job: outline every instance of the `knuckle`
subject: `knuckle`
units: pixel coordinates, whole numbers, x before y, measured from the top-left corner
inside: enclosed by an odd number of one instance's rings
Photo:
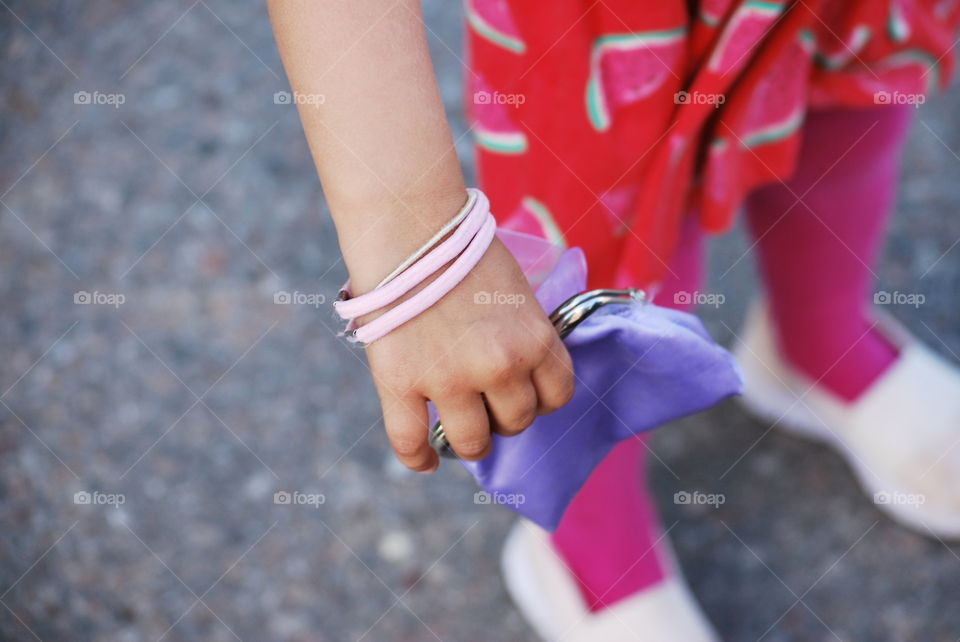
[[[422,421],[417,407],[413,401],[407,397],[390,391],[381,394],[381,404],[383,411],[383,418],[388,435],[404,435],[407,430],[413,430],[409,427],[417,425]]]
[[[541,357],[545,357],[550,351],[558,338],[558,334],[552,325],[546,320],[534,324],[531,329],[532,339],[532,343]]]
[[[485,382],[494,383],[510,378],[515,369],[515,364],[511,360],[504,358],[491,358],[486,365],[481,379]]]
[[[435,399],[441,399],[447,397],[456,397],[466,392],[467,388],[464,383],[462,376],[454,374],[449,371],[441,371],[433,375],[429,384],[430,398]]]
[[[376,372],[374,375],[374,383],[379,394],[383,398],[391,400],[401,398],[410,392],[410,385],[407,377],[405,373],[395,372]]]
[[[572,400],[576,390],[574,378],[571,374],[567,374],[559,379],[556,384],[552,386],[546,391],[541,400],[541,411],[546,412],[552,412],[564,406]]]
[[[429,383],[439,383],[450,380],[454,374],[454,370],[450,363],[445,358],[433,364],[420,375],[423,380]]]
[[[483,378],[486,380],[498,380],[509,376],[515,368],[516,358],[514,351],[504,343],[500,342],[494,342],[485,347],[485,355],[483,365]]]
[[[399,458],[409,461],[419,458],[424,458],[425,452],[423,442],[410,439],[400,438],[394,438],[391,440],[393,449]]]
[[[487,437],[480,439],[475,439],[457,442],[453,442],[453,447],[457,454],[464,458],[473,458],[478,457],[486,451],[489,440]]]
[[[513,435],[521,433],[532,424],[536,417],[536,413],[534,409],[525,409],[506,420],[501,426],[501,431],[506,435]]]

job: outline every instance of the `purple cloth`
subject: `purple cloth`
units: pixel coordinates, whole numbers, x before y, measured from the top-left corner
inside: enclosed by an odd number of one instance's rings
[[[655,306],[653,303],[604,305],[580,324],[565,340],[574,364],[577,388],[571,403],[549,415],[540,417],[522,434],[508,438],[495,435],[492,453],[480,462],[460,461],[495,502],[502,503],[548,530],[556,530],[564,511],[594,469],[617,443],[670,421],[707,408],[727,397],[741,392],[742,379],[730,353],[713,341],[695,315]],[[501,233],[500,237],[517,258],[534,285],[539,302],[549,312],[571,296],[586,289],[586,267],[581,249],[549,250],[539,238]],[[542,261],[549,255],[552,269],[543,270]]]

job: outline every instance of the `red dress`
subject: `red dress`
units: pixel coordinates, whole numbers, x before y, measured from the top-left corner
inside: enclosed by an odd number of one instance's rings
[[[618,272],[640,286],[658,280],[672,253],[683,217],[695,214],[708,232],[728,230],[744,197],[756,186],[787,178],[793,170],[804,114],[813,107],[865,107],[893,103],[921,103],[930,90],[945,86],[955,64],[951,49],[960,21],[960,0],[802,0],[779,2],[756,0],[642,1],[634,0],[467,0],[471,70],[468,74],[467,106],[476,141],[480,181],[502,226],[535,233],[585,249],[591,268],[591,286],[608,285]]]

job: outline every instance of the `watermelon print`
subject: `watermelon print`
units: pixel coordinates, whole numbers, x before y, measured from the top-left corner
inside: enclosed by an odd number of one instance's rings
[[[726,12],[731,4],[731,0],[702,0],[699,4],[699,8],[698,12],[700,20],[711,27],[716,27],[720,25]]]
[[[523,198],[520,205],[499,227],[531,235],[548,240],[558,246],[566,248],[567,243],[560,228],[545,205],[535,198],[528,196]]]
[[[880,61],[871,66],[872,73],[862,73],[859,80],[867,92],[887,91],[889,86],[896,86],[895,90],[905,94],[925,95],[934,91],[940,82],[940,72],[938,61],[929,53],[918,50],[905,50]]]
[[[680,28],[655,32],[606,35],[596,40],[591,53],[590,76],[587,88],[587,110],[591,124],[598,131],[607,131],[611,126],[612,113],[619,107],[638,102],[654,94],[671,76],[679,77],[674,70],[682,55],[685,29]]]
[[[468,0],[466,12],[468,22],[477,33],[487,40],[514,53],[521,54],[526,51],[526,46],[521,38],[513,17],[507,0]]]
[[[857,58],[869,41],[872,34],[870,27],[861,24],[856,26],[847,39],[839,42],[839,44],[827,50],[822,49],[817,52],[815,60],[821,67],[832,70],[841,68]]]
[[[710,233],[730,229],[747,195],[767,183],[786,180],[795,169],[807,113],[812,109],[877,108],[877,92],[890,92],[892,102],[918,104],[933,88],[945,86],[956,65],[954,46],[960,31],[960,0],[661,0],[657,3],[632,0],[554,0],[546,4],[529,0],[466,0],[470,24],[466,32],[470,71],[484,79],[482,90],[526,97],[522,105],[469,104],[478,147],[476,173],[496,212],[509,214],[503,226],[582,249],[590,267],[588,287],[611,287],[617,278],[643,288],[662,279],[684,222],[693,216]],[[723,103],[678,106],[674,95],[681,90],[691,95],[724,96]]]
[[[478,126],[474,131],[475,139],[478,145],[490,152],[502,154],[524,154],[527,150],[527,141],[526,137],[522,132],[516,131],[495,131]]]
[[[799,106],[779,120],[767,123],[760,126],[747,133],[742,139],[743,144],[750,149],[763,145],[777,142],[786,138],[798,130],[803,121],[805,110],[803,106]]]
[[[808,29],[802,29],[798,35],[798,39],[803,50],[806,55],[813,55],[816,50],[816,37],[812,30]]]
[[[750,59],[752,51],[765,35],[784,8],[783,3],[752,0],[742,4],[735,12],[723,30],[709,63],[709,69],[716,73],[726,75],[745,65]]]
[[[528,148],[528,140],[523,131],[519,129],[515,121],[516,108],[511,105],[495,101],[494,96],[496,92],[480,77],[474,74],[468,96],[474,138],[478,146],[488,151],[499,154],[515,155],[525,153]]]
[[[925,51],[917,50],[906,50],[890,56],[882,61],[874,67],[882,75],[891,75],[895,73],[905,76],[904,80],[908,82],[907,78],[916,77],[919,73],[919,82],[915,92],[924,94],[933,92],[940,83],[940,76],[939,59],[935,59],[933,55]]]
[[[905,42],[909,39],[911,31],[910,26],[903,11],[903,8],[898,0],[890,0],[890,11],[888,23],[888,32],[891,38],[896,42],[901,43]]]
[[[742,137],[742,143],[749,148],[754,148],[783,140],[797,131],[802,124],[806,111],[807,66],[798,62],[805,55],[802,40],[798,38],[776,65],[770,68],[753,91],[751,105],[744,119],[746,130]]]

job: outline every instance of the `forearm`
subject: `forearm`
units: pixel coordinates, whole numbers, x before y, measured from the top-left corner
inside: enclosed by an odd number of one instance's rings
[[[446,222],[465,201],[464,183],[428,51],[419,0],[349,0],[267,0],[281,56],[293,90],[301,95],[323,95],[322,104],[298,104],[301,120],[336,227],[347,267],[358,291],[368,290]]]

